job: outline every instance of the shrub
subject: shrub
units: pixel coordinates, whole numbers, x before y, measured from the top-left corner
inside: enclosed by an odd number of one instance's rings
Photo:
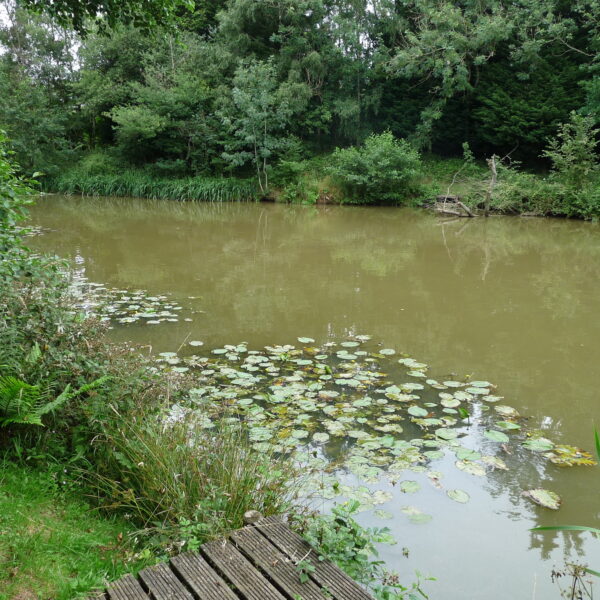
[[[579,189],[594,179],[598,172],[598,160],[595,150],[598,143],[596,137],[600,130],[595,128],[593,118],[571,112],[570,121],[561,125],[555,138],[551,139],[543,155],[552,161],[554,178],[575,189]]]
[[[346,195],[346,202],[358,204],[390,203],[399,204],[418,194],[420,187],[418,182],[422,167],[420,155],[406,140],[395,138],[389,131],[378,135],[371,135],[361,147],[352,147],[344,149],[337,148],[332,157],[332,164],[327,171],[340,183]]]

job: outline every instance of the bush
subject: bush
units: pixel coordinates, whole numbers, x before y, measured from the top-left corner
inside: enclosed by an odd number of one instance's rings
[[[393,203],[399,204],[418,194],[420,190],[419,178],[423,169],[419,153],[406,140],[396,139],[389,131],[378,135],[371,135],[361,147],[352,147],[344,149],[337,148],[332,157],[332,164],[327,171],[339,182],[346,195],[345,202],[357,204]]]
[[[571,188],[579,189],[589,183],[597,176],[599,167],[598,160],[595,150],[597,143],[596,137],[600,130],[594,128],[594,122],[592,118],[583,116],[573,112],[570,117],[570,121],[561,125],[555,138],[551,139],[543,155],[552,161],[553,169],[553,177]]]

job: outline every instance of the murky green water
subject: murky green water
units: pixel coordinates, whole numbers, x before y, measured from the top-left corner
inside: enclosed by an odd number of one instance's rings
[[[155,351],[174,351],[187,340],[203,340],[208,348],[246,340],[252,348],[275,343],[295,343],[298,336],[310,336],[322,342],[367,333],[385,345],[429,363],[432,376],[469,375],[498,384],[498,393],[553,439],[591,449],[593,424],[600,426],[600,226],[588,223],[496,217],[485,220],[445,222],[424,212],[381,208],[298,207],[246,204],[183,204],[151,201],[46,197],[32,210],[34,223],[50,230],[30,241],[32,246],[67,257],[91,280],[122,288],[143,288],[154,294],[167,293],[193,315],[193,322],[164,323],[154,326],[137,323],[112,330],[116,338],[151,344]],[[541,468],[524,460],[522,468],[480,479],[448,467],[445,487],[465,489],[472,497],[468,505],[455,504],[426,483],[411,497],[386,483],[379,487],[393,492],[394,499],[382,507],[395,515],[385,523],[366,515],[367,523],[391,526],[400,544],[383,554],[390,565],[409,579],[414,568],[439,580],[426,586],[433,598],[456,599],[559,598],[558,590],[550,583],[550,570],[568,559],[581,558],[600,568],[600,541],[581,535],[532,535],[527,529],[537,524],[600,524],[600,476],[598,468]],[[564,505],[557,513],[533,506],[520,496],[534,481],[561,494]],[[398,509],[410,503],[435,516],[428,524],[411,525]],[[410,558],[402,557],[402,546],[410,548]]]

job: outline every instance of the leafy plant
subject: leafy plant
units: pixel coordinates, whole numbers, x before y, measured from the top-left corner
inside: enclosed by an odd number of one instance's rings
[[[390,131],[368,137],[363,146],[343,149],[337,148],[332,157],[332,164],[327,171],[340,183],[346,194],[346,201],[350,203],[400,203],[416,195],[419,190],[418,182],[422,167],[419,153],[405,140],[395,138]]]
[[[420,581],[415,582],[409,587],[402,585],[396,575],[387,571],[382,560],[378,560],[377,543],[395,543],[388,528],[364,528],[353,518],[360,507],[360,501],[354,500],[333,507],[330,514],[325,515],[297,516],[295,524],[299,529],[303,536],[319,554],[321,559],[326,558],[332,561],[354,579],[364,584],[381,600],[414,600],[427,597],[420,587]]]

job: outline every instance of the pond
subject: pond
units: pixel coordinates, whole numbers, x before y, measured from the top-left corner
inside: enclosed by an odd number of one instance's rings
[[[442,381],[469,378],[495,383],[494,392],[526,418],[528,428],[541,430],[552,441],[593,449],[593,425],[600,426],[600,226],[583,222],[502,217],[448,221],[419,210],[387,208],[311,207],[268,204],[204,204],[104,198],[88,199],[46,196],[32,210],[32,221],[45,233],[30,239],[30,246],[65,257],[91,281],[126,290],[142,289],[155,296],[166,294],[169,302],[181,306],[181,318],[151,326],[143,320],[114,326],[112,337],[150,345],[154,352],[174,352],[194,340],[202,341],[206,350],[244,341],[252,349],[275,344],[297,344],[297,337],[312,337],[320,344],[347,340],[367,333],[377,347],[395,349],[429,365],[429,375]],[[399,544],[381,549],[384,560],[410,582],[415,569],[438,579],[424,586],[433,599],[560,598],[558,590],[550,580],[551,570],[569,560],[589,561],[592,567],[600,567],[600,541],[586,534],[533,534],[528,529],[536,525],[583,524],[598,526],[600,515],[598,467],[561,467],[520,456],[507,458],[511,470],[493,470],[483,478],[454,468],[451,456],[439,459],[434,468],[444,473],[442,489],[461,489],[471,497],[467,503],[453,502],[420,471],[408,478],[421,484],[416,493],[384,480],[368,487],[389,492],[392,499],[377,507],[390,514],[386,521],[367,511],[359,518],[365,524],[390,527]],[[523,490],[540,487],[554,490],[564,501],[558,512],[536,506],[522,496]],[[406,516],[408,504],[433,517],[415,524]],[[474,431],[466,435],[472,447],[479,448],[491,442]],[[345,482],[354,479],[350,473],[339,473]]]

